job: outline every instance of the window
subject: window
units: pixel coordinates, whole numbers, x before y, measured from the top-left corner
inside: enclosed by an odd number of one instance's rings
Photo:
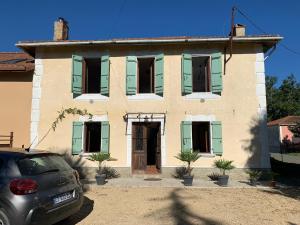
[[[192,57],[192,91],[195,92],[209,92],[210,90],[210,57],[206,56],[198,56],[196,57]]]
[[[137,84],[138,82],[137,88],[137,92],[140,93],[154,93],[154,58],[138,58],[138,69]]]
[[[101,71],[101,63],[100,59],[90,59],[87,58],[83,59],[83,63],[82,90],[83,93],[100,93],[101,81],[100,77]]]
[[[107,55],[105,55],[100,58],[85,58],[79,55],[72,55],[72,89],[73,97],[76,98],[83,94],[86,94],[85,97],[89,97],[93,96],[97,98],[105,96],[109,98],[109,85],[110,77],[109,79],[110,71],[110,57]]]
[[[99,152],[101,148],[101,122],[86,122],[84,125],[84,152],[89,153],[95,152]]]
[[[61,156],[55,155],[47,155],[43,154],[45,155],[37,155],[29,156],[18,161],[17,164],[22,175],[29,176],[52,172],[62,171],[71,170],[71,168],[65,161]]]
[[[201,153],[210,153],[210,123],[208,122],[192,122],[192,147],[194,151],[197,151]]]
[[[194,97],[198,95],[198,96],[203,95],[201,98],[204,96],[203,93],[208,94],[221,95],[223,89],[222,78],[222,56],[221,52],[217,52],[207,56],[199,55],[195,55],[183,53],[182,58],[182,84],[181,82],[182,88],[182,95],[186,96],[195,93]]]

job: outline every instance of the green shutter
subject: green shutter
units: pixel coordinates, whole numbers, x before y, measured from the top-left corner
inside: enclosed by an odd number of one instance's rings
[[[107,55],[101,57],[101,75],[100,88],[100,92],[102,95],[109,96],[109,81],[110,65],[109,56]]]
[[[219,52],[211,55],[211,61],[212,59],[211,66],[211,89],[213,93],[215,93],[220,94],[222,90],[222,68],[221,53]]]
[[[215,122],[211,122],[212,130],[212,143],[213,153],[216,155],[222,155],[223,151],[222,136],[222,125],[220,121],[213,121]]]
[[[182,57],[182,93],[184,95],[193,93],[192,92],[192,58],[191,54],[183,54]]]
[[[191,151],[192,147],[192,122],[190,121],[182,121],[181,124],[181,151]]]
[[[127,56],[126,63],[126,95],[134,95],[136,94],[137,84],[137,79],[136,81],[137,73],[137,57],[135,56]]]
[[[109,151],[109,135],[110,131],[109,122],[105,121],[103,122],[101,122],[101,152],[104,153],[108,153]]]
[[[164,69],[164,55],[162,54],[155,56],[155,94],[162,96],[163,96],[163,89],[164,81],[163,83]]]
[[[82,148],[82,131],[83,123],[81,122],[73,122],[73,126],[72,141],[72,154],[75,155],[79,154],[81,152]]]
[[[76,55],[72,55],[72,93],[78,95],[82,94],[82,82],[83,64],[83,57],[81,56]]]

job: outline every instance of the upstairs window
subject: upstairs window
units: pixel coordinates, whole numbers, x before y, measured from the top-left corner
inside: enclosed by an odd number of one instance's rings
[[[182,95],[188,95],[193,93],[210,92],[214,94],[221,95],[223,89],[222,78],[222,55],[219,51],[210,55],[204,56],[200,55],[184,54],[182,56],[182,83],[181,81],[182,89]]]
[[[101,81],[100,77],[101,69],[100,59],[89,59],[84,58],[83,61],[83,68],[82,85],[83,83],[82,93],[100,93]]]
[[[206,56],[207,57],[200,56],[198,57],[192,57],[192,91],[195,92],[209,92],[210,90],[210,57]]]
[[[101,58],[85,58],[81,56],[77,55],[72,55],[72,89],[73,97],[77,97],[83,94],[100,94],[109,97],[109,86],[110,64],[109,55],[102,56]]]
[[[148,57],[126,56],[126,95],[131,95],[144,94],[148,93],[149,94],[155,94],[163,97],[164,75],[164,54],[160,54],[153,57]]]
[[[138,82],[137,88],[137,92],[140,93],[154,93],[154,58],[138,58],[138,69],[137,84]]]

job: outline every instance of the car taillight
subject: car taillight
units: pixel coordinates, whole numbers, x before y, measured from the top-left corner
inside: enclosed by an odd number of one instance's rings
[[[74,170],[74,175],[78,184],[81,184],[80,179],[80,177],[78,171]]]
[[[33,193],[37,191],[37,186],[38,188],[37,182],[31,179],[15,179],[10,182],[10,188],[11,192],[17,195],[24,195]]]

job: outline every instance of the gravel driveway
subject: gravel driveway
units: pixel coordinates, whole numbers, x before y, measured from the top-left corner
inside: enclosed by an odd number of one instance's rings
[[[204,188],[200,189],[186,188],[164,188],[158,187],[140,188],[108,187],[102,188],[96,186],[85,193],[85,202],[81,211],[68,220],[58,224],[71,225],[77,224],[84,225],[150,225],[154,224],[173,225],[190,225],[194,224],[205,225],[233,225],[237,224],[246,225],[279,225],[283,224],[292,225],[300,224],[300,189],[283,189],[279,190],[267,189],[221,188]]]

